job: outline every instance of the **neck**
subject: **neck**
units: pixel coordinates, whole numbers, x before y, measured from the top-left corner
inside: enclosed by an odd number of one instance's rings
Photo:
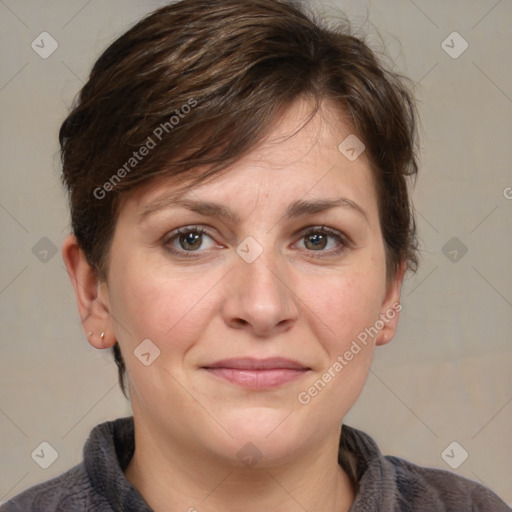
[[[239,467],[206,455],[190,454],[185,450],[170,446],[163,447],[159,437],[142,428],[135,428],[135,452],[125,472],[127,478],[155,512],[183,511],[194,512],[232,512],[242,510],[249,512],[268,510],[275,512],[326,512],[347,512],[354,500],[354,491],[349,478],[337,461],[339,438],[339,430],[327,437],[322,445],[312,447],[305,452],[281,465],[259,469]]]

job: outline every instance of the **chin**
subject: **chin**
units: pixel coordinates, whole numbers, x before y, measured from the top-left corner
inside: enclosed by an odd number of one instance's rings
[[[297,421],[299,419],[297,411],[264,407],[254,407],[230,412],[220,422],[233,437],[223,436],[221,443],[225,446],[222,455],[229,453],[228,457],[238,465],[242,464],[251,467],[260,468],[276,466],[293,458],[297,451],[304,447],[317,429]]]

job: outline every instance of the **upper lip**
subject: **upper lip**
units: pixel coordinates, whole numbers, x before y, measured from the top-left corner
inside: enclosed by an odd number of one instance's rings
[[[203,368],[220,368],[246,370],[262,370],[281,369],[304,370],[308,370],[309,368],[296,361],[285,358],[278,357],[274,358],[267,358],[263,359],[249,358],[223,359],[207,365]]]

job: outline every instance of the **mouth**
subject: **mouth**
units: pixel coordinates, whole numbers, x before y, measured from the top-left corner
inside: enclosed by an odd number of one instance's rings
[[[310,371],[310,368],[290,359],[280,358],[258,359],[246,358],[242,359],[229,359],[218,361],[202,368],[212,375],[223,380],[242,387],[261,390],[274,388],[297,379],[303,376]]]

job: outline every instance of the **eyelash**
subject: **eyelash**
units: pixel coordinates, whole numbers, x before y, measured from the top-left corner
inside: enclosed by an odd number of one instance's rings
[[[300,238],[302,239],[315,234],[325,234],[337,240],[341,244],[337,249],[326,251],[322,250],[316,251],[306,249],[312,258],[321,258],[338,255],[347,249],[350,249],[353,245],[346,235],[334,229],[324,226],[312,227],[304,228],[309,231],[303,231]],[[194,251],[178,250],[169,245],[182,234],[193,233],[200,236],[205,235],[213,239],[214,238],[208,231],[201,227],[195,226],[180,227],[167,235],[164,240],[164,245],[167,251],[173,255],[178,256],[183,256],[187,258],[197,257],[195,253],[199,253],[204,251],[198,250]],[[322,254],[314,254],[317,252]]]

